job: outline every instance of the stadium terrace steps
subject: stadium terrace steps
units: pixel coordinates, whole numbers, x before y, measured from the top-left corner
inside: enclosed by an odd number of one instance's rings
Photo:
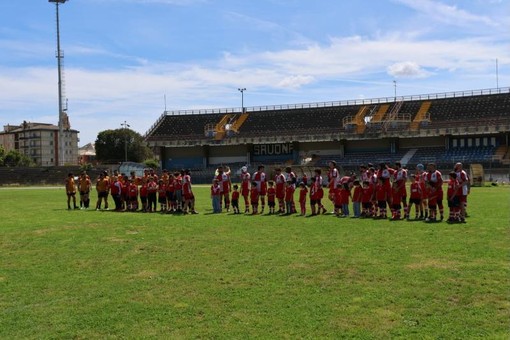
[[[368,112],[369,114],[369,106],[365,105],[361,107],[360,108],[360,109],[356,115],[354,119],[354,120],[356,124],[356,133],[359,134],[363,134],[366,128],[365,122],[364,119]]]
[[[413,131],[417,131],[422,121],[429,121],[430,123],[430,116],[429,112],[428,112],[431,105],[431,101],[425,101],[423,102],[422,102],[421,106],[418,112],[412,122],[410,126],[410,130]]]
[[[242,113],[234,122],[231,127],[231,131],[232,130],[237,133],[238,132],[239,132],[241,127],[243,124],[247,119],[249,115],[249,114],[245,112],[246,113]]]
[[[419,150],[415,148],[416,149],[411,149],[408,151],[406,153],[400,160],[400,163],[403,165],[405,165],[409,163],[409,162],[417,151]]]
[[[376,113],[372,118],[370,121],[371,124],[376,123],[381,123],[389,108],[390,108],[390,104],[384,104],[380,106]]]

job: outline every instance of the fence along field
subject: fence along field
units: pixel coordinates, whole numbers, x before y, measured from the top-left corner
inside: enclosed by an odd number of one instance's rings
[[[138,338],[142,337],[177,338],[335,338],[344,337],[367,338],[475,338],[508,338],[509,303],[508,231],[510,191],[508,187],[473,187],[468,209],[470,216],[467,224],[457,224],[340,219],[327,215],[312,218],[270,216],[210,215],[209,187],[196,187],[199,215],[178,216],[154,214],[89,211],[67,211],[64,189],[28,190],[0,189],[0,213],[2,217],[0,232],[0,338]]]

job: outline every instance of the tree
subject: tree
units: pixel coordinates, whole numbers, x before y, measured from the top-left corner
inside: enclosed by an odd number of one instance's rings
[[[143,137],[138,133],[130,129],[117,129],[115,130],[107,130],[99,132],[98,136],[95,142],[96,158],[99,162],[108,163],[121,162],[125,160],[126,145],[127,143],[127,160],[140,163],[149,158],[153,157],[153,153],[146,144]]]
[[[4,166],[5,150],[1,144],[0,147],[0,166]]]
[[[23,154],[16,150],[12,150],[8,152],[3,157],[3,166],[14,167],[24,167],[33,166],[34,164],[32,160],[27,156]]]

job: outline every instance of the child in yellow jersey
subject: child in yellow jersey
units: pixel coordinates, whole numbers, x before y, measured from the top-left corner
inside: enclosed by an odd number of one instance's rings
[[[76,204],[76,187],[73,175],[72,173],[69,173],[67,179],[66,177],[65,183],[67,198],[67,202],[68,210],[71,210],[71,204],[70,206],[71,198],[73,201],[74,209],[78,209],[77,205]]]
[[[109,179],[105,175],[104,173],[100,173],[99,177],[96,183],[96,188],[98,196],[98,200],[96,204],[96,210],[100,210],[102,201],[104,201],[105,205],[105,209],[108,209],[108,192],[110,184],[109,183]]]
[[[78,190],[80,194],[80,208],[85,209],[89,208],[90,200],[90,196],[91,182],[89,177],[85,171],[83,172],[82,172],[80,177],[78,181]]]

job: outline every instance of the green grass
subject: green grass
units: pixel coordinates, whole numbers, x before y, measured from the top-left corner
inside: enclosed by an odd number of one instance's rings
[[[506,187],[473,188],[470,198],[468,224],[458,224],[339,219],[332,216],[302,217],[211,215],[207,187],[197,188],[199,215],[177,216],[154,214],[83,211],[66,211],[64,189],[0,189],[0,338],[341,338],[484,338],[507,339],[510,335],[510,286],[509,253],[510,189]]]

